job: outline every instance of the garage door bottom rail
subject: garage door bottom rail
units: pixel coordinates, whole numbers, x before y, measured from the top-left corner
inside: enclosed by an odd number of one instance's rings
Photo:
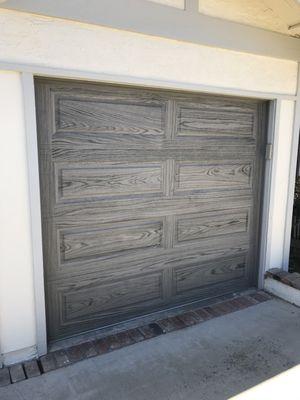
[[[127,330],[94,340],[89,341],[63,349],[50,352],[36,360],[31,360],[0,369],[0,386],[4,386],[37,376],[59,368],[67,366],[88,358],[101,355],[121,348],[171,332],[192,326],[223,315],[244,309],[271,299],[271,296],[263,291],[256,291],[249,294],[241,294],[229,299],[206,306],[195,309],[170,317],[158,320],[149,324]]]

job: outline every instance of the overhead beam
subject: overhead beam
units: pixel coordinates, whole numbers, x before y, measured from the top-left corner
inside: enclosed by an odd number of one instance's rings
[[[33,0],[4,0],[0,7],[9,9],[78,21],[85,23],[99,25],[151,35],[210,46],[280,58],[300,61],[300,40],[295,38],[261,29],[200,14],[198,10],[198,0],[186,0],[186,9],[182,10],[143,0],[88,0],[53,0],[49,1]]]

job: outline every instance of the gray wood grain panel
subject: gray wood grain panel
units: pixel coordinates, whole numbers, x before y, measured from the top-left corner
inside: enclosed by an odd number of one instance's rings
[[[85,99],[63,98],[66,96],[57,99],[55,117],[55,133],[71,131],[76,134],[78,132],[94,132],[112,134],[116,133],[138,135],[162,135],[164,126],[164,104],[135,104],[131,101],[122,100],[118,102],[113,99],[109,101]]]
[[[111,317],[115,314],[127,313],[131,313],[138,309],[142,309],[145,303],[150,303],[154,304],[161,303],[163,298],[162,287],[162,273],[153,273],[151,274],[145,274],[141,276],[127,277],[116,282],[103,283],[96,280],[90,281],[85,281],[80,286],[80,291],[78,286],[62,294],[62,301],[65,305],[65,310],[63,324],[72,321],[85,321],[90,319]]]
[[[176,185],[178,190],[192,190],[223,189],[229,190],[242,188],[249,188],[251,183],[252,169],[252,165],[248,163],[243,163],[238,163],[232,164],[226,163],[220,164],[213,164],[205,165],[197,163],[178,163],[176,167]]]
[[[131,317],[139,316],[139,322],[136,324],[141,324],[144,318],[147,318],[147,315],[152,314],[157,311],[168,310],[169,300],[165,299],[155,300],[148,303],[144,302],[137,304],[128,310],[125,308],[102,314],[101,312],[95,314],[95,318],[78,318],[77,320],[66,322],[60,312],[64,309],[61,306],[63,295],[63,291],[66,287],[60,288],[57,284],[50,289],[52,296],[52,303],[57,312],[50,314],[48,320],[52,325],[52,335],[57,338],[66,337],[93,329],[97,329],[101,326],[105,327],[107,332],[112,332],[116,329],[120,329],[119,324],[126,327],[135,320],[130,321]],[[217,283],[213,285],[213,293],[210,285],[200,287],[195,290],[191,290],[177,295],[172,294],[172,306],[180,306],[195,300],[195,298],[204,299],[216,297],[235,292],[244,290],[249,287],[246,280],[237,278],[232,280]],[[124,323],[124,313],[127,317],[127,322]]]
[[[120,253],[126,250],[141,249],[149,247],[156,247],[161,245],[162,237],[162,227],[163,225],[161,221],[136,221],[114,224],[98,225],[96,229],[89,226],[84,230],[60,231],[60,252],[62,262],[83,260],[98,257],[102,255],[116,252]]]
[[[125,203],[123,199],[113,200],[102,199],[86,203],[84,209],[81,203],[56,204],[49,213],[43,216],[48,219],[52,218],[59,227],[63,227],[83,225],[97,221],[102,222],[117,221],[121,220],[125,216],[129,219],[136,218],[137,215],[143,218],[171,215],[196,213],[200,211],[205,212],[220,210],[225,210],[244,208],[249,208],[253,203],[252,194],[248,189],[244,195],[241,190],[229,193],[225,191],[216,194],[212,193],[198,193],[189,195],[184,197],[184,203],[181,195],[170,197],[141,198],[131,198],[130,203]]]
[[[212,142],[206,143],[202,142],[201,144],[197,141],[190,141],[186,139],[185,147],[178,141],[174,141],[170,147],[166,143],[161,143],[157,146],[149,147],[141,145],[136,146],[136,142],[126,143],[122,146],[114,146],[114,144],[100,148],[97,146],[57,146],[53,146],[50,156],[57,162],[109,162],[125,162],[129,160],[137,162],[144,161],[146,162],[165,161],[172,159],[179,161],[198,161],[208,162],[221,160],[224,161],[249,161],[256,156],[256,144],[252,141],[249,143],[243,141],[231,143],[221,141],[217,144]],[[129,147],[125,153],[123,147]]]
[[[56,180],[58,185],[58,199],[62,201],[66,200],[83,199],[92,197],[123,196],[127,196],[131,194],[156,193],[162,193],[162,166],[160,163],[148,164],[143,163],[131,164],[112,163],[100,165],[96,163],[92,164],[73,164],[68,163],[58,167],[56,172],[57,176]]]
[[[176,238],[178,243],[189,241],[229,234],[231,235],[239,233],[246,232],[248,228],[248,216],[249,210],[223,210],[202,214],[196,214],[177,217],[176,224]]]
[[[101,253],[101,249],[98,250],[99,254],[92,257],[74,259],[61,263],[59,255],[59,246],[54,243],[52,249],[48,254],[50,257],[54,252],[56,256],[51,258],[48,263],[48,269],[46,273],[47,281],[52,282],[71,278],[80,279],[86,274],[91,273],[96,273],[100,276],[106,279],[110,277],[121,278],[126,272],[135,273],[142,273],[145,271],[156,270],[162,268],[172,268],[178,265],[183,265],[187,264],[192,260],[202,261],[215,259],[248,252],[252,245],[248,232],[227,236],[228,237],[217,236],[213,238],[204,238],[200,241],[185,242],[185,244],[176,245],[174,238],[174,231],[168,217],[163,227],[162,246],[136,248],[120,251],[113,251],[109,253]],[[57,240],[57,234],[54,230],[52,234],[53,238]],[[91,225],[90,230],[94,229]]]
[[[176,294],[184,293],[198,288],[204,286],[231,280],[243,277],[245,273],[246,261],[245,257],[238,257],[228,260],[216,261],[212,263],[201,265],[194,265],[186,267],[181,267],[174,270],[175,278],[175,290]]]
[[[48,334],[50,340],[117,323],[131,318],[186,302],[219,295],[255,285],[258,248],[261,193],[266,124],[266,104],[258,100],[158,90],[39,78],[36,82],[37,117],[40,169],[44,262],[45,268]]]
[[[250,112],[244,112],[242,106],[240,110],[234,109],[234,110],[218,108],[212,106],[210,110],[208,107],[203,108],[197,104],[185,105],[178,106],[177,115],[177,135],[182,136],[204,136],[204,135],[212,137],[217,136],[244,136],[246,135],[251,137],[253,134],[255,126],[255,118],[256,114],[254,111]]]

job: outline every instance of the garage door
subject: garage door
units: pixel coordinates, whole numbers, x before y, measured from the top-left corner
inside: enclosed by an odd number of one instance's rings
[[[89,330],[114,324],[131,318],[192,301],[205,299],[256,285],[259,228],[260,188],[262,184],[266,103],[257,100],[214,96],[68,81],[37,79],[36,84],[36,98],[39,150],[46,296],[49,340],[53,340]]]

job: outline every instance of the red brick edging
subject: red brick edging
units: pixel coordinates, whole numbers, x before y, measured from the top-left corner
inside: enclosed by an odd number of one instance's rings
[[[265,275],[266,278],[272,278],[296,289],[300,290],[300,274],[296,272],[291,273],[283,270],[279,268],[273,268],[269,270],[268,270]]]
[[[37,376],[59,368],[64,367],[85,359],[103,354],[164,334],[181,329],[230,313],[244,309],[248,307],[268,300],[272,298],[270,295],[262,291],[257,291],[247,295],[240,295],[227,300],[182,313],[172,317],[161,319],[149,324],[105,337],[75,345],[68,348],[51,352],[43,356],[36,360],[32,360],[6,367],[0,369],[0,387],[4,386]]]

